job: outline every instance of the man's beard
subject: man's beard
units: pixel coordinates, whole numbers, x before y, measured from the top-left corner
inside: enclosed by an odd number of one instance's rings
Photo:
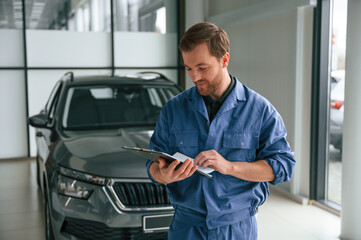
[[[210,95],[211,91],[210,90],[210,86],[208,81],[201,80],[201,82],[204,82],[204,85],[202,86],[198,86],[198,84],[196,84],[197,89],[200,95],[205,96],[206,96]]]
[[[203,86],[200,86],[200,87],[196,84],[197,89],[200,95],[205,96],[207,96],[214,95],[214,94],[219,86],[221,85],[221,81],[223,80],[219,80],[215,82],[214,80],[211,82],[207,80],[201,80],[198,82],[204,82]]]

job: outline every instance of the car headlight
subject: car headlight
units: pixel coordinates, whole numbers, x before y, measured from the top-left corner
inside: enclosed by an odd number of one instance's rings
[[[79,181],[74,179],[71,179],[61,175],[59,175],[58,178],[58,193],[66,196],[78,198],[83,199],[88,199],[93,191],[94,190],[90,189],[83,184]]]
[[[108,180],[105,178],[88,174],[65,168],[59,166],[58,185],[58,193],[64,195],[77,198],[84,199],[88,199],[93,191],[93,187],[89,184],[103,185],[106,184]]]
[[[90,184],[105,185],[107,182],[107,178],[97,176],[90,174],[88,174],[77,171],[59,166],[59,173],[63,175],[72,178],[85,182],[92,183]]]

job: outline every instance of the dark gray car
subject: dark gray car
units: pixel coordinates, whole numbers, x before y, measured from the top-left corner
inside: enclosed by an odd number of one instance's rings
[[[98,76],[75,78],[72,73],[68,73],[56,84],[44,109],[39,114],[29,118],[29,124],[36,128],[38,182],[42,189],[45,209],[46,239],[167,239],[167,231],[173,216],[173,211],[164,185],[154,185],[148,178],[145,165],[146,159],[142,159],[132,153],[121,148],[123,146],[147,147],[161,109],[164,103],[181,91],[177,85],[158,74],[140,74],[130,77],[104,77]]]

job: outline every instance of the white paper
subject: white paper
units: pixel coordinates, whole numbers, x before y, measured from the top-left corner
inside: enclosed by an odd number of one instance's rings
[[[172,156],[182,162],[186,161],[187,158],[188,160],[188,158],[193,161],[193,159],[181,153],[178,152],[176,153]],[[207,167],[208,168],[198,167],[198,170],[203,172],[206,173],[210,173],[214,171],[214,169]]]

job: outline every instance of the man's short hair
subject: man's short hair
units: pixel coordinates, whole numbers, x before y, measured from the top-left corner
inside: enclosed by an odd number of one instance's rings
[[[198,45],[205,42],[208,46],[210,53],[218,59],[221,59],[225,54],[230,52],[230,43],[229,38],[226,32],[221,28],[212,23],[206,22],[202,22],[194,25],[186,31],[184,35],[180,41],[179,48],[181,52],[187,52],[191,51]]]

